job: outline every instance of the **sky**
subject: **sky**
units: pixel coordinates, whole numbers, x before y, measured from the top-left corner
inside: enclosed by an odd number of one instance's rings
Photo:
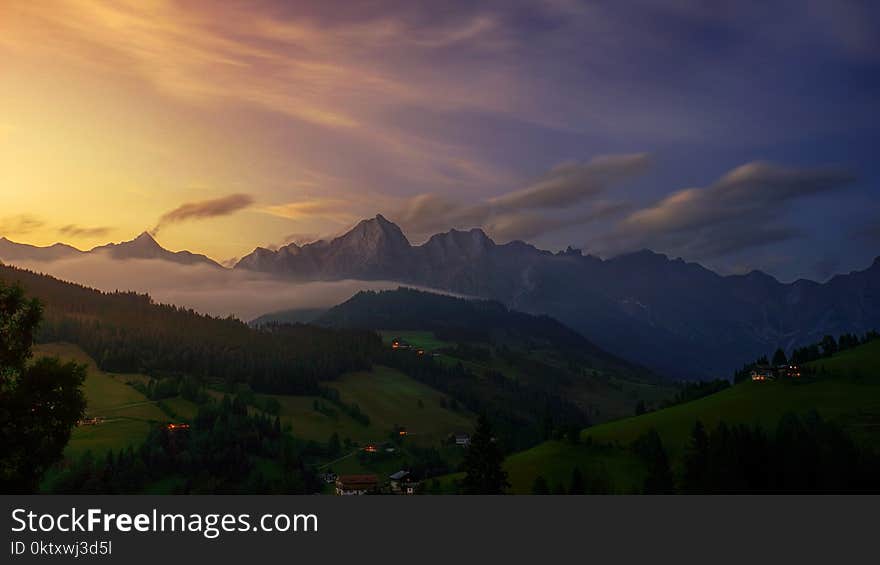
[[[150,232],[169,250],[189,249],[226,262],[254,249],[331,237],[378,212],[401,225],[413,244],[446,229],[481,227],[500,243],[519,238],[551,251],[571,246],[604,257],[646,248],[702,263],[724,274],[761,269],[785,281],[804,277],[823,281],[835,273],[866,267],[880,251],[880,107],[880,8],[871,1],[816,0],[707,3],[694,0],[594,2],[568,0],[469,2],[370,1],[358,2],[11,0],[0,3],[0,236],[41,246],[62,241],[84,249]]]

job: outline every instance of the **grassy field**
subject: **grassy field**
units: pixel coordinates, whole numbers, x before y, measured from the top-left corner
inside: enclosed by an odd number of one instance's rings
[[[297,437],[325,442],[335,431],[343,442],[347,438],[359,445],[374,442],[386,443],[394,426],[404,426],[409,433],[395,454],[383,453],[378,457],[359,458],[359,451],[352,446],[350,454],[333,464],[333,471],[347,473],[369,472],[384,475],[392,473],[406,463],[405,446],[439,446],[441,450],[452,450],[447,458],[454,461],[461,456],[462,449],[438,445],[454,432],[471,430],[474,424],[472,415],[448,409],[449,397],[397,371],[384,367],[376,367],[373,371],[348,374],[341,379],[323,384],[338,390],[342,404],[356,403],[370,419],[370,424],[365,426],[350,416],[339,406],[323,398],[313,397],[272,395],[280,404],[282,421]],[[87,377],[83,387],[87,402],[86,415],[104,418],[102,424],[76,427],[65,451],[66,457],[76,458],[89,451],[98,456],[110,449],[116,450],[141,443],[149,432],[151,423],[193,418],[197,411],[197,405],[180,397],[165,399],[160,402],[151,401],[127,383],[147,380],[144,375],[114,374],[101,371],[87,354],[74,345],[56,343],[36,346],[36,356],[57,356],[63,360],[72,360],[87,366]],[[147,492],[170,493],[181,484],[179,478],[150,485]],[[213,397],[220,398],[224,393],[208,390]],[[315,409],[315,402],[321,403],[320,410]]]
[[[807,364],[820,372],[845,377],[872,380],[880,380],[880,340],[875,340],[863,345],[843,351],[829,358]]]
[[[572,445],[560,442],[546,442],[529,450],[511,455],[505,464],[511,478],[513,493],[529,492],[535,477],[540,473],[553,485],[569,476],[574,465],[603,465],[613,479],[614,490],[625,493],[638,485],[644,472],[640,464],[626,446],[653,427],[660,434],[673,465],[678,465],[696,419],[711,429],[720,421],[762,426],[772,431],[785,413],[805,413],[816,409],[823,417],[840,423],[854,439],[864,445],[880,448],[880,341],[876,341],[814,363],[817,368],[823,367],[823,378],[794,382],[745,382],[704,398],[650,413],[598,425],[583,431],[582,439],[608,445]]]
[[[877,423],[880,419],[880,341],[875,341],[810,364],[823,371],[823,376],[817,380],[765,382],[745,382],[699,400],[643,415],[592,427],[584,432],[583,437],[591,437],[598,441],[628,443],[652,427],[658,430],[672,457],[677,456],[685,444],[694,423],[698,418],[709,427],[714,427],[721,419],[731,423],[759,424],[771,430],[786,412],[803,413],[816,409],[823,417],[838,421],[859,441],[873,445],[880,444]]]
[[[56,356],[65,361],[73,361],[87,365],[87,376],[83,388],[87,402],[86,415],[91,416],[99,416],[104,419],[103,423],[95,426],[81,426],[74,429],[70,442],[65,450],[65,456],[76,457],[89,450],[96,454],[112,449],[116,449],[139,444],[147,435],[151,421],[163,421],[169,418],[158,406],[136,390],[125,383],[131,376],[106,373],[97,368],[93,360],[77,346],[62,343],[36,345],[34,349],[35,356]]]
[[[731,423],[757,424],[772,430],[782,415],[788,412],[801,413],[816,410],[825,418],[835,419],[854,414],[880,414],[880,383],[860,383],[843,380],[823,380],[818,382],[804,383],[770,382],[762,383],[746,382],[701,399],[643,415],[600,425],[585,430],[582,435],[601,442],[615,442],[627,444],[652,428],[657,428],[672,458],[677,457],[685,445],[695,421],[699,419],[708,427],[714,427],[721,420]],[[862,430],[849,430],[857,436]]]
[[[290,425],[293,435],[303,439],[324,442],[334,433],[338,433],[341,439],[348,437],[354,441],[369,441],[371,428],[365,428],[349,416],[327,401],[318,397],[309,396],[257,395],[260,400],[269,397],[275,398],[281,406],[280,416],[283,425]],[[315,410],[314,405],[315,401],[332,408],[334,413],[329,414]]]
[[[168,408],[171,413],[168,417],[172,416],[177,419],[187,420],[191,420],[196,416],[199,407],[196,403],[178,396],[173,398],[165,399],[161,401],[162,405]]]
[[[447,396],[397,371],[384,367],[376,367],[373,371],[353,373],[324,384],[339,391],[341,401],[347,404],[356,403],[371,420],[367,427],[352,418],[339,407],[324,399],[315,397],[272,395],[280,402],[282,423],[290,425],[295,436],[324,442],[334,433],[338,433],[341,440],[348,438],[359,444],[375,441],[385,441],[395,426],[404,426],[409,433],[407,440],[421,445],[436,444],[454,431],[471,430],[474,421],[470,415],[453,411],[443,406],[449,401]],[[315,402],[319,402],[324,408],[315,410]]]
[[[613,492],[628,493],[637,490],[644,479],[644,469],[640,460],[629,451],[601,446],[580,444],[576,445],[560,441],[549,441],[529,450],[514,454],[506,460],[505,465],[511,485],[510,492],[517,494],[530,494],[537,475],[543,476],[552,490],[560,485],[568,489],[573,470],[577,467],[586,478],[602,478],[612,485]]]
[[[597,374],[591,377],[574,377],[571,384],[558,391],[586,412],[595,423],[614,420],[633,414],[640,399],[651,406],[674,396],[675,390],[673,386],[659,382],[645,382],[622,379],[599,370],[589,369]],[[435,358],[437,362],[449,366],[461,364],[467,369],[478,374],[488,369],[498,371],[513,380],[525,382],[543,378],[542,374],[527,376],[517,362],[510,362],[495,354],[490,359],[477,361],[459,358],[443,353]],[[452,346],[452,343],[439,340],[431,331],[412,331],[384,330],[380,333],[387,345],[395,338],[400,338],[415,346],[430,351]],[[558,367],[566,366],[554,353],[536,349],[529,352],[530,359]]]
[[[506,491],[511,494],[531,494],[537,476],[543,476],[552,493],[561,488],[567,490],[570,485],[572,475],[575,468],[579,469],[586,482],[600,480],[609,485],[610,493],[627,494],[638,491],[644,479],[646,472],[642,463],[632,452],[618,447],[581,444],[574,445],[564,441],[553,440],[545,442],[531,449],[512,454],[505,459],[504,468],[507,472],[510,486]],[[441,492],[447,494],[455,494],[455,484],[463,479],[464,473],[459,472],[438,478]]]
[[[447,396],[395,370],[384,367],[376,367],[373,371],[354,373],[328,384],[339,391],[343,402],[356,403],[371,419],[370,427],[382,431],[384,436],[396,426],[404,426],[409,433],[408,438],[419,443],[432,444],[442,440],[455,431],[470,430],[473,426],[472,418],[462,413],[451,411],[443,406],[451,400]]]

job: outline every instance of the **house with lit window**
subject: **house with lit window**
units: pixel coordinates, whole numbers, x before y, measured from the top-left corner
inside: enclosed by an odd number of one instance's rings
[[[761,382],[782,379],[795,379],[801,377],[801,371],[799,366],[790,364],[775,366],[760,365],[753,368],[750,374],[752,381]]]
[[[395,473],[394,473],[389,476],[389,484],[391,493],[401,495],[412,495],[416,493],[419,483],[411,474],[409,471],[401,470]]]
[[[752,381],[759,382],[771,380],[776,380],[776,372],[772,367],[768,366],[757,366],[752,369],[750,376]]]

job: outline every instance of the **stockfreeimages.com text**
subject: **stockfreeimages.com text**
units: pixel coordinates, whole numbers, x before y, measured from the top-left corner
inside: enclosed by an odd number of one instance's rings
[[[143,532],[182,532],[199,533],[209,539],[215,539],[223,533],[260,532],[317,532],[318,519],[316,514],[264,514],[254,518],[249,514],[200,514],[162,513],[155,509],[150,513],[103,513],[101,509],[90,508],[83,511],[73,508],[68,512],[57,514],[46,513],[40,514],[20,508],[11,511],[14,524],[12,532]]]

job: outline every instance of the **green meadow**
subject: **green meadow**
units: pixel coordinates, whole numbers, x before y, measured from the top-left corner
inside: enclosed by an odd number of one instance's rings
[[[355,403],[371,422],[366,426],[354,419],[341,407],[323,398],[308,396],[271,395],[280,403],[282,423],[290,426],[295,436],[308,440],[325,441],[334,433],[357,444],[385,441],[394,427],[403,426],[408,432],[407,441],[421,445],[433,445],[444,440],[452,432],[472,429],[473,419],[471,415],[449,409],[449,397],[397,371],[384,367],[377,367],[369,372],[350,373],[339,380],[323,383],[339,391],[341,403],[350,404]],[[127,383],[147,379],[144,375],[114,374],[101,371],[90,357],[78,347],[70,344],[54,343],[38,345],[35,349],[35,356],[53,356],[87,365],[87,377],[83,388],[87,401],[86,416],[102,418],[102,424],[76,427],[65,453],[73,458],[89,450],[97,453],[140,443],[148,434],[150,423],[177,419],[188,420],[194,417],[198,409],[196,404],[180,397],[151,401]],[[258,395],[262,400],[270,395]]]
[[[829,379],[812,382],[745,382],[704,398],[643,415],[600,425],[585,430],[581,436],[598,442],[628,444],[652,428],[657,429],[671,457],[676,458],[685,446],[695,422],[699,420],[708,427],[714,427],[721,421],[761,426],[772,430],[783,414],[790,412],[802,414],[814,410],[830,420],[854,414],[880,414],[880,382],[872,383],[853,382],[848,380]]]
[[[838,422],[858,443],[880,449],[880,341],[874,341],[811,364],[817,369],[823,368],[820,378],[781,382],[744,382],[704,398],[642,415],[609,422],[586,429],[581,434],[582,442],[577,445],[555,441],[546,442],[528,450],[510,455],[505,463],[515,493],[529,492],[536,476],[541,475],[552,485],[559,482],[565,484],[574,466],[579,466],[586,476],[590,469],[604,468],[613,479],[613,491],[629,492],[639,485],[644,472],[639,461],[628,448],[629,444],[652,428],[658,430],[673,465],[678,465],[697,419],[710,429],[722,421],[732,424],[758,425],[772,431],[785,413],[803,414],[814,410],[827,419]]]
[[[130,379],[143,377],[138,375],[112,374],[101,371],[90,357],[77,346],[64,343],[38,344],[34,349],[34,356],[56,356],[65,361],[74,361],[87,366],[87,375],[83,388],[87,400],[86,416],[102,418],[102,424],[79,426],[74,429],[69,443],[65,450],[65,457],[77,457],[89,450],[96,454],[110,449],[114,450],[141,443],[148,434],[151,422],[168,420],[168,416],[152,401],[126,383]]]
[[[880,380],[880,340],[875,340],[863,345],[840,352],[829,358],[816,361],[807,364],[819,372],[847,378],[871,380]]]
[[[337,433],[342,441],[346,438],[357,444],[385,441],[396,426],[403,426],[408,431],[407,441],[423,445],[434,445],[455,431],[470,430],[473,426],[473,418],[467,414],[450,410],[447,396],[393,369],[377,366],[372,371],[352,373],[323,384],[338,390],[341,403],[358,405],[361,411],[369,417],[370,423],[365,426],[347,414],[340,406],[320,397],[272,395],[280,404],[282,423],[290,426],[295,437],[325,442],[333,433]],[[258,395],[260,399],[269,395]]]

